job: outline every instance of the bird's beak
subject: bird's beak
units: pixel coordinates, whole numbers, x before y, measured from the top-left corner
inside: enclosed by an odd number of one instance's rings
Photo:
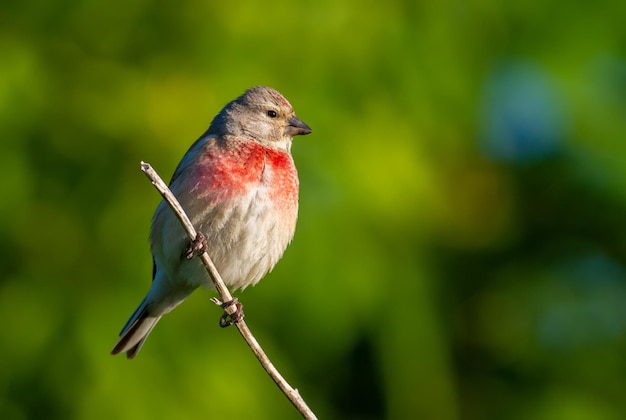
[[[288,124],[285,130],[285,134],[291,137],[298,135],[306,135],[312,132],[311,128],[305,123],[294,115],[288,120]]]

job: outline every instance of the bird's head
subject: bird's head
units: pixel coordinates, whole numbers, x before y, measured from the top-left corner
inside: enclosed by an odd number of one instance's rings
[[[219,135],[229,135],[252,139],[267,147],[289,151],[291,146],[292,138],[297,135],[305,135],[311,133],[311,128],[296,116],[290,103],[277,91],[269,87],[257,86],[248,90],[242,95],[225,106],[212,122],[208,133]]]

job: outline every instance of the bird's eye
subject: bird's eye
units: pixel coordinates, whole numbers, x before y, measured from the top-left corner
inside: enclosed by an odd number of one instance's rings
[[[268,110],[270,111],[267,111],[267,115],[271,118],[276,118],[277,116],[277,115],[276,111],[272,110]]]

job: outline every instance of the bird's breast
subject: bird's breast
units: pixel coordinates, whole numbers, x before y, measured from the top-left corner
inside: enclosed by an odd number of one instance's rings
[[[298,177],[292,157],[289,153],[266,148],[256,143],[250,143],[237,148],[224,150],[208,149],[197,168],[193,190],[188,198],[190,207],[194,209],[192,221],[207,236],[209,252],[228,286],[237,288],[255,284],[277,263],[294,235],[298,209]]]

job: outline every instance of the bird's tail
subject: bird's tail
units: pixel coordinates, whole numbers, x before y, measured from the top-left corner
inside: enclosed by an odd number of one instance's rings
[[[161,317],[161,315],[155,316],[148,315],[146,297],[142,302],[132,315],[120,333],[120,337],[111,352],[112,356],[125,351],[128,360],[134,358],[140,350],[149,334]]]

